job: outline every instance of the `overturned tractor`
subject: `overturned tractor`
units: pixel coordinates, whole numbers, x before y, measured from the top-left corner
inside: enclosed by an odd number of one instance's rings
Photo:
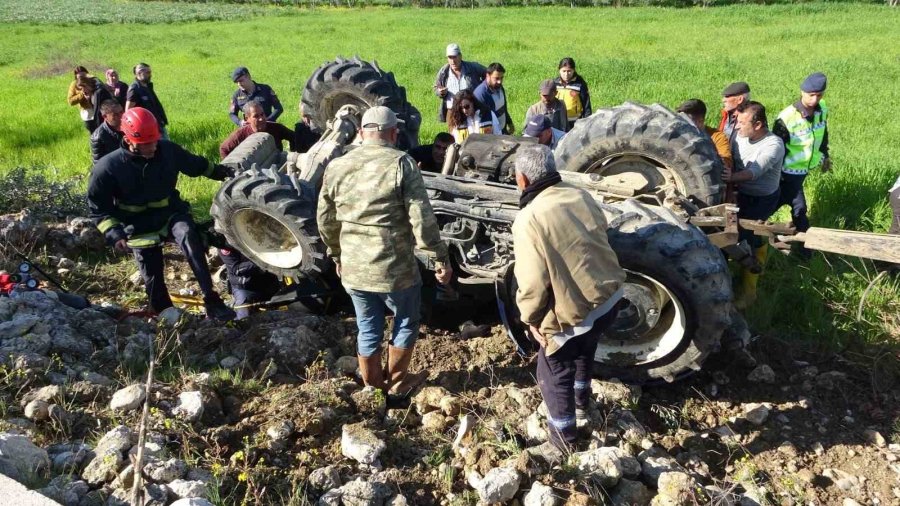
[[[737,246],[737,220],[733,206],[722,205],[721,163],[710,141],[686,119],[659,105],[645,106],[627,103],[580,120],[556,149],[557,164],[563,179],[590,192],[609,221],[609,241],[628,273],[624,294],[628,304],[602,339],[595,358],[598,372],[634,382],[675,379],[700,368],[706,356],[718,350],[723,339],[740,339],[747,326],[734,308],[730,274],[722,248],[733,257],[749,263],[753,259]],[[308,81],[302,95],[302,108],[324,135],[307,153],[282,153],[268,134],[253,134],[222,162],[238,168],[238,175],[221,186],[210,209],[217,229],[229,243],[262,268],[288,280],[315,279],[332,269],[317,232],[315,212],[318,192],[327,163],[354,148],[361,115],[369,106],[390,106],[404,121],[401,139],[404,148],[418,145],[419,115],[392,74],[357,58],[324,63]],[[450,147],[441,174],[423,173],[433,207],[450,250],[458,286],[493,284],[501,319],[522,355],[535,350],[516,315],[511,225],[518,211],[518,192],[513,185],[513,165],[518,147],[534,140],[508,136],[472,135],[460,146]],[[896,262],[897,244],[879,244],[880,252],[869,257]],[[774,234],[766,225],[746,223],[765,235]],[[839,247],[821,246],[826,251],[846,252]],[[822,233],[812,229],[807,235],[813,239]]]

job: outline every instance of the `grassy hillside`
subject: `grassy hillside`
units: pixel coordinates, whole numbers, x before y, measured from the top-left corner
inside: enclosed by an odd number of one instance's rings
[[[91,167],[86,135],[76,110],[64,101],[73,66],[81,63],[99,75],[106,66],[115,66],[126,80],[133,65],[141,60],[152,64],[157,91],[169,114],[172,139],[197,152],[216,157],[218,144],[233,129],[225,111],[234,86],[227,77],[236,65],[249,65],[255,79],[275,87],[287,109],[280,122],[291,125],[296,121],[300,90],[315,66],[338,55],[358,55],[394,72],[411,100],[423,112],[422,140],[440,131],[431,85],[447,42],[460,42],[466,59],[505,64],[511,115],[520,123],[527,107],[536,100],[539,80],[555,75],[558,59],[572,55],[590,86],[595,109],[627,101],[676,105],[685,98],[700,97],[711,107],[709,121],[714,123],[721,89],[733,80],[749,81],[755,98],[770,107],[770,117],[797,98],[799,81],[816,69],[829,74],[830,139],[835,171],[827,175],[814,174],[808,182],[812,221],[818,225],[884,232],[890,222],[885,192],[898,174],[900,119],[892,109],[900,102],[900,47],[895,43],[900,11],[872,4],[808,4],[775,6],[737,6],[708,9],[627,8],[623,9],[569,9],[563,7],[461,10],[396,9],[326,10],[262,9],[246,13],[246,19],[148,24],[50,24],[6,23],[0,33],[0,122],[0,173],[18,165],[51,165],[59,178],[84,177]],[[759,329],[774,326],[806,334],[845,335],[857,332],[883,339],[897,333],[897,285],[878,285],[868,301],[870,324],[853,323],[859,296],[871,276],[861,264],[832,266],[820,257],[807,267],[778,258],[763,285],[773,296],[752,315]],[[180,186],[200,214],[206,214],[215,184],[184,178]],[[205,19],[163,13],[159,20]]]

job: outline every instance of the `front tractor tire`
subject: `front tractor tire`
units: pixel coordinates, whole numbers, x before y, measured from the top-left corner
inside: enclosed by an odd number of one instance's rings
[[[255,168],[242,172],[238,176],[222,185],[214,199],[210,212],[215,221],[215,230],[224,236],[229,244],[236,248],[260,268],[284,278],[296,279],[319,276],[326,268],[325,249],[318,234],[315,211],[316,203],[312,188],[294,184],[288,176],[277,171],[273,168],[261,170]]]
[[[573,128],[561,141],[554,153],[559,170],[599,174],[618,185],[634,189],[637,194],[647,194],[671,188],[700,208],[718,204],[722,201],[722,187],[721,174],[724,168],[711,140],[684,117],[658,104],[647,106],[631,103],[626,103],[616,107],[598,110],[590,117],[578,120]]]

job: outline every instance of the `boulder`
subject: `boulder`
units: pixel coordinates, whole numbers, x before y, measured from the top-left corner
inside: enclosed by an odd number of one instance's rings
[[[341,503],[345,506],[379,506],[383,505],[385,501],[395,494],[392,489],[388,484],[376,480],[366,481],[361,478],[358,478],[345,484],[339,488]]]
[[[317,491],[325,491],[338,488],[341,486],[341,482],[339,472],[335,466],[328,466],[316,469],[310,473],[308,480],[309,483],[312,488]]]
[[[20,482],[27,481],[49,469],[50,461],[47,452],[34,444],[25,435],[4,432],[0,434],[0,473]]]
[[[143,473],[156,483],[168,483],[181,478],[186,474],[188,465],[182,460],[173,458],[163,461],[155,461],[146,463],[143,468]]]
[[[197,480],[176,479],[167,484],[172,493],[179,498],[201,498],[205,497],[207,491],[205,482]]]

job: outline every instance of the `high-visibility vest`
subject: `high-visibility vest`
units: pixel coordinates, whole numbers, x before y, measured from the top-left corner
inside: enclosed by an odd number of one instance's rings
[[[566,107],[567,117],[568,121],[573,121],[581,117],[583,110],[583,106],[580,95],[582,86],[578,83],[572,83],[568,84],[557,84],[557,98],[563,101]]]
[[[813,113],[812,121],[808,121],[794,105],[789,106],[782,111],[778,117],[786,127],[790,135],[790,139],[785,145],[785,158],[782,171],[789,174],[806,174],[810,169],[818,166],[822,160],[822,155],[820,148],[825,135],[827,119],[827,108],[824,103],[820,101],[818,110]]]

